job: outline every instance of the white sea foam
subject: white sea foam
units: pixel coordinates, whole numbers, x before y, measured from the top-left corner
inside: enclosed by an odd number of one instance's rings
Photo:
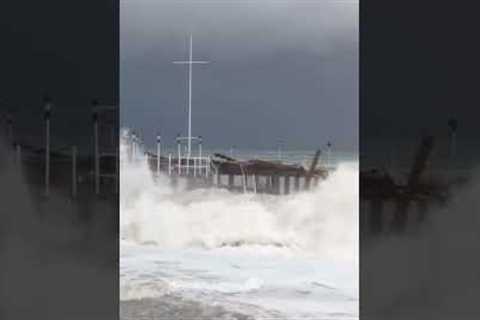
[[[168,176],[162,176],[155,182],[143,158],[136,162],[122,161],[120,201],[121,245],[121,299],[125,300],[149,297],[157,297],[174,292],[193,299],[215,301],[231,309],[236,305],[245,304],[276,310],[297,316],[302,312],[311,315],[341,314],[356,317],[358,304],[358,163],[342,163],[332,175],[313,190],[282,197],[250,194],[236,194],[217,189],[200,189],[188,191],[183,188],[172,189]],[[121,155],[125,161],[125,145],[121,145]]]

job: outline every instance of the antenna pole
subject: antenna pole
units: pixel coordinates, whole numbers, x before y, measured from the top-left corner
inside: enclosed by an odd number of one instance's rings
[[[191,119],[191,110],[192,90],[192,35],[190,35],[189,52],[189,99],[188,104],[189,102],[188,117],[188,144],[187,155],[189,159],[191,155],[191,124],[192,126]]]
[[[193,64],[206,64],[210,61],[201,61],[193,60],[193,44],[192,35],[190,35],[189,42],[189,55],[188,60],[182,61],[173,61],[174,64],[188,64],[188,134],[186,138],[187,142],[187,158],[191,157],[192,133],[192,82],[193,68]]]

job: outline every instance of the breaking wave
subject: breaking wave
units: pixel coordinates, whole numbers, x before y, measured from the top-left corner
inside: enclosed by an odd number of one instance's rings
[[[208,248],[248,246],[268,246],[286,248],[311,255],[328,256],[344,260],[358,260],[358,163],[341,163],[327,180],[320,183],[315,189],[281,197],[248,193],[238,194],[218,189],[197,189],[188,191],[181,187],[172,188],[168,176],[164,176],[154,179],[143,158],[136,162],[127,162],[125,155],[125,146],[122,142],[121,147],[120,213],[121,237],[125,241],[141,244],[150,244],[165,248],[203,247]]]

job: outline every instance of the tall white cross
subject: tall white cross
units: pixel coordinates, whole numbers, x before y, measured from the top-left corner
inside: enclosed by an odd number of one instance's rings
[[[192,124],[191,113],[192,88],[192,64],[206,64],[210,61],[192,61],[192,35],[190,35],[189,50],[189,61],[173,61],[174,64],[188,64],[189,68],[188,87],[188,126],[187,149],[187,154],[189,158],[191,155],[191,147],[192,135],[191,128]]]

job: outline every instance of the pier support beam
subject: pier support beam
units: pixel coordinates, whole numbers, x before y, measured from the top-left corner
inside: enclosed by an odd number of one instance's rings
[[[290,176],[286,175],[288,176],[284,176],[284,194],[288,195],[290,192]]]
[[[271,176],[272,182],[272,190],[273,194],[277,194],[276,195],[280,194],[280,181],[278,173]]]

